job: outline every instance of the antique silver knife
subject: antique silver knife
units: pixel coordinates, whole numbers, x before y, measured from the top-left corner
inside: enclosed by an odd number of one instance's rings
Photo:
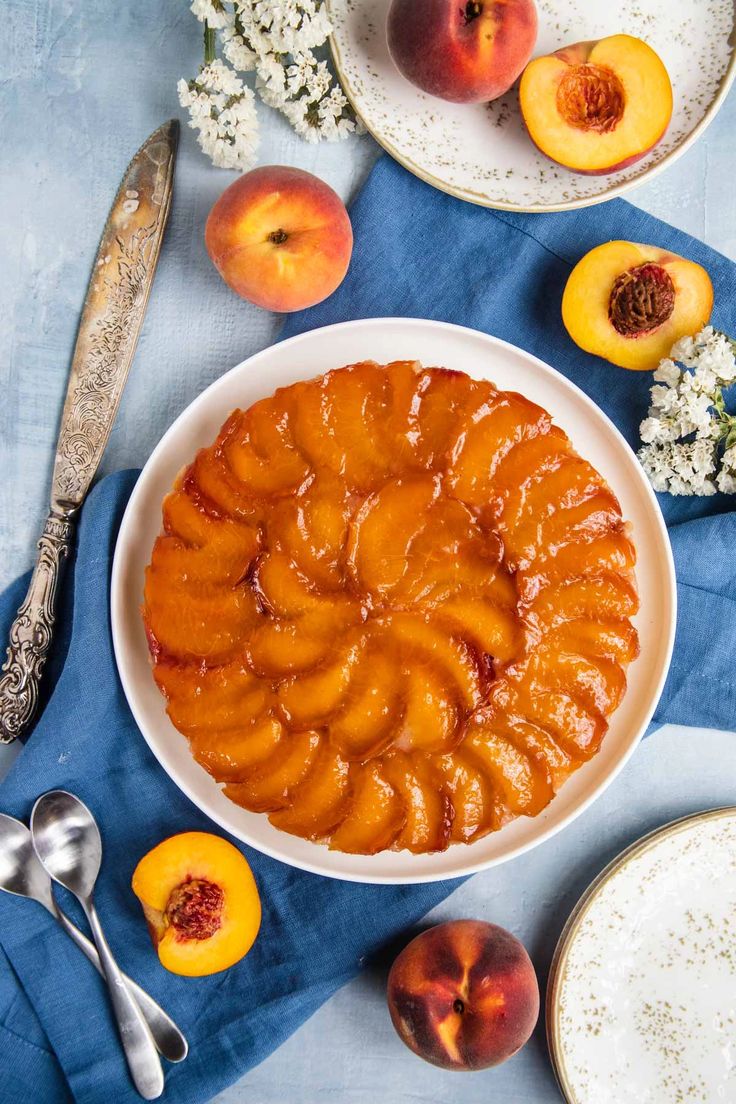
[[[136,153],[124,175],[108,217],[93,268],[80,321],[57,444],[49,513],[38,545],[39,553],[27,594],[10,629],[7,657],[0,676],[0,743],[10,743],[25,730],[37,709],[39,680],[51,643],[60,570],[71,545],[75,518],[95,475],[112,427],[142,325],[170,207],[179,125],[172,119],[155,131]]]

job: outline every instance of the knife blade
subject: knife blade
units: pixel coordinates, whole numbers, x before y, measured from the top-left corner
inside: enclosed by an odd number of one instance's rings
[[[37,708],[40,676],[51,644],[60,571],[73,539],[74,520],[92,482],[109,437],[142,326],[170,207],[179,127],[177,120],[169,120],[148,137],[127,167],[109,213],[95,259],[80,320],[59,431],[52,483],[50,511],[38,544],[38,556],[27,594],[10,629],[7,657],[0,676],[0,743],[10,743],[26,729]]]

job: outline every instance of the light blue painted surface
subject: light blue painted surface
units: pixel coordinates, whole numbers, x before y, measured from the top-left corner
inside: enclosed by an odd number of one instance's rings
[[[84,0],[7,0],[3,7],[4,44],[0,61],[0,240],[3,246],[0,267],[0,587],[29,566],[45,509],[56,431],[79,312],[99,235],[122,170],[141,141],[164,119],[179,112],[174,86],[178,77],[193,75],[200,59],[198,29],[183,0]],[[172,215],[141,342],[101,470],[142,464],[168,424],[213,378],[274,340],[280,321],[235,298],[213,274],[201,236],[210,205],[232,177],[211,168],[184,130]],[[483,915],[515,929],[545,965],[561,921],[589,877],[623,844],[651,825],[690,809],[732,800],[718,756],[734,753],[727,738],[682,729],[677,737],[655,736],[638,754],[606,797],[555,841],[497,871],[476,877],[438,911],[438,916]],[[379,979],[370,974],[341,992],[272,1058],[220,1098],[221,1104],[334,1101],[373,1104],[378,1092],[386,1102],[488,1101],[490,1093],[510,1103],[541,1104],[558,1099],[540,1042],[497,1073],[459,1078],[420,1064],[395,1040],[384,1010]],[[732,94],[704,138],[668,171],[629,196],[635,202],[736,259],[736,146],[736,95]],[[368,137],[333,146],[302,144],[278,116],[262,108],[261,163],[292,163],[320,174],[347,200],[355,193],[378,153]],[[651,778],[665,778],[652,795]]]

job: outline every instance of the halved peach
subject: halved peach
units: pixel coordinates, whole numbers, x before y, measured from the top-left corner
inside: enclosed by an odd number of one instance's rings
[[[637,161],[653,148],[665,133],[671,119],[673,102],[671,82],[665,66],[653,49],[640,39],[623,33],[592,42],[581,42],[529,62],[520,81],[520,102],[523,117],[532,140],[542,152],[558,163],[579,173],[600,174],[620,170]]]
[[[626,241],[611,241],[591,249],[574,267],[566,284],[562,302],[562,318],[569,335],[579,347],[622,367],[635,370],[654,370],[662,358],[669,356],[672,345],[681,337],[697,333],[709,320],[713,304],[713,287],[707,272],[700,265],[658,247]]]
[[[152,939],[162,965],[171,972],[187,976],[204,976],[224,970],[244,957],[254,942],[260,926],[261,908],[258,890],[249,865],[239,851],[223,838],[205,832],[185,832],[165,840],[146,854],[137,865],[132,878],[132,889],[142,905]]]

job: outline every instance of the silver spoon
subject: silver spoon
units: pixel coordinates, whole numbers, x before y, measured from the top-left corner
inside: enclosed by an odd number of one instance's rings
[[[39,797],[32,810],[30,826],[36,854],[49,875],[73,894],[82,906],[90,926],[107,982],[123,1047],[134,1084],[142,1097],[149,1100],[158,1098],[164,1089],[164,1076],[153,1038],[140,1009],[127,988],[104,935],[93,901],[93,891],[101,864],[102,850],[99,829],[89,809],[78,797],[58,789]]]
[[[104,974],[96,948],[59,908],[52,894],[51,880],[39,861],[34,849],[30,830],[21,821],[0,812],[0,890],[37,901],[52,915],[104,978]],[[179,1062],[186,1057],[188,1050],[186,1038],[174,1022],[149,994],[123,973],[123,979],[131,991],[148,1023],[159,1051],[170,1062]]]

